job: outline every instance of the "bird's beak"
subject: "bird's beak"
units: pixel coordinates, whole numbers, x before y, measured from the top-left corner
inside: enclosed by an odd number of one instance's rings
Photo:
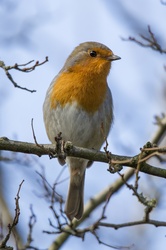
[[[112,61],[121,59],[122,58],[116,55],[112,54],[112,55],[108,57],[108,60]]]

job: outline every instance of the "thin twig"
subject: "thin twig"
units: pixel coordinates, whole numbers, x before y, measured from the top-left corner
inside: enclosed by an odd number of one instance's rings
[[[163,49],[157,40],[154,34],[151,29],[150,25],[148,25],[148,29],[149,37],[146,36],[141,34],[139,36],[144,40],[142,41],[141,41],[137,39],[134,37],[129,36],[127,39],[123,38],[121,39],[124,41],[132,41],[143,47],[151,48],[152,49],[161,53],[161,54],[166,53],[166,49]]]
[[[5,248],[8,241],[11,235],[13,228],[18,224],[20,213],[20,209],[19,202],[20,196],[19,196],[22,185],[24,181],[24,179],[20,184],[18,190],[15,200],[15,214],[12,224],[8,224],[8,233],[5,238],[2,242],[0,246],[0,248]]]
[[[125,227],[136,226],[136,225],[149,224],[154,225],[156,227],[166,227],[166,222],[162,221],[152,220],[148,220],[142,219],[144,220],[141,220],[129,222],[117,224],[111,223],[99,222],[99,226],[112,228],[117,229]]]
[[[37,67],[42,65],[47,62],[48,62],[48,57],[46,57],[44,61],[40,63],[39,61],[36,61],[35,64],[29,67],[24,67],[32,63],[33,62],[35,61],[33,60],[32,60],[24,64],[18,64],[16,63],[12,66],[6,66],[4,62],[2,61],[0,61],[0,67],[5,71],[6,75],[11,82],[13,83],[14,87],[24,90],[25,90],[32,93],[37,91],[35,90],[31,90],[25,87],[23,87],[17,84],[15,80],[14,80],[12,76],[9,72],[9,70],[17,70],[22,72],[27,73],[34,71],[36,68]]]

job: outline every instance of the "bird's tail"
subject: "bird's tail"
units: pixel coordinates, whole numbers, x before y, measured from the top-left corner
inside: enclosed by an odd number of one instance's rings
[[[68,195],[65,208],[65,212],[69,219],[71,220],[75,217],[77,220],[81,219],[82,215],[83,215],[84,203],[84,186],[85,172],[85,168],[81,169],[83,170],[81,172],[79,168],[72,169],[72,167],[70,167],[70,182],[69,186]]]

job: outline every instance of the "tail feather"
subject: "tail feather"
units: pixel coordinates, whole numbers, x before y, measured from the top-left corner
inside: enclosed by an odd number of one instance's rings
[[[81,175],[75,174],[77,175],[72,176],[71,174],[70,178],[70,182],[68,194],[65,210],[66,214],[71,221],[74,217],[78,220],[80,220],[83,214],[84,204],[84,200],[83,202],[84,196],[84,188],[85,170],[84,173]]]

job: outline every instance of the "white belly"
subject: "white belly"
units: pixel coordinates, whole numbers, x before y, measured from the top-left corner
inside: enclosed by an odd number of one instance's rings
[[[92,113],[88,113],[78,106],[76,102],[71,104],[68,104],[64,107],[57,105],[56,109],[51,109],[49,103],[50,105],[48,95],[44,103],[43,109],[45,125],[48,137],[52,143],[55,143],[55,138],[59,132],[62,132],[62,136],[63,140],[67,141],[71,141],[74,145],[87,148],[91,148],[100,149],[104,141],[104,137],[107,137],[110,129],[113,118],[112,107],[112,99],[111,94],[108,88],[106,99],[101,106],[98,111]]]

